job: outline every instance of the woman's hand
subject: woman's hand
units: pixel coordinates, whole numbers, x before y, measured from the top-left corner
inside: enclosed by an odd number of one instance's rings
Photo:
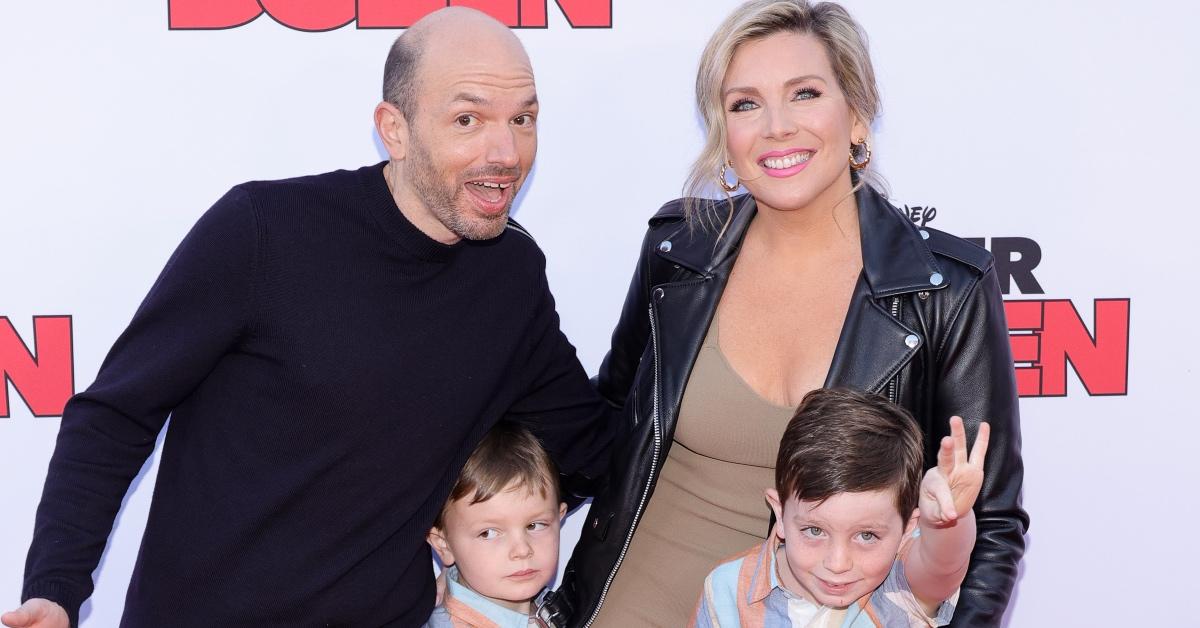
[[[970,511],[974,504],[982,486],[985,454],[987,450],[990,426],[985,422],[981,422],[973,448],[968,456],[965,430],[962,419],[956,415],[950,418],[951,434],[942,439],[938,453],[938,465],[927,471],[921,485],[919,501],[920,517],[925,521],[935,526],[944,526],[952,524],[962,515]]]

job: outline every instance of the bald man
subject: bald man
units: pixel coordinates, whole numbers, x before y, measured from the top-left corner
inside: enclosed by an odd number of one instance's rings
[[[89,387],[67,404],[37,517],[20,608],[0,618],[8,627],[74,626],[123,497],[171,415],[150,513],[127,595],[123,627],[419,626],[429,617],[435,599],[429,549],[424,539],[465,460],[485,432],[500,419],[525,423],[540,436],[565,475],[588,476],[603,471],[608,440],[606,406],[594,393],[558,323],[538,247],[507,215],[535,157],[538,105],[532,68],[522,46],[507,28],[481,13],[459,8],[432,13],[395,40],[384,71],[384,99],[373,116],[389,161],[351,171],[236,186],[210,209],[182,242]]]

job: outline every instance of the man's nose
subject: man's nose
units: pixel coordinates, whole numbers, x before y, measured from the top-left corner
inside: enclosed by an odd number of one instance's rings
[[[489,162],[508,168],[516,168],[520,162],[520,154],[518,148],[518,142],[514,130],[506,126],[498,129],[490,134],[487,158]]]

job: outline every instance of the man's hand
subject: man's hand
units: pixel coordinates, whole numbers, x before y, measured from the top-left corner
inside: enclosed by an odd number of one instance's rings
[[[927,471],[921,485],[919,504],[921,518],[936,526],[947,526],[971,510],[981,489],[985,454],[987,449],[990,429],[986,422],[981,422],[975,442],[969,457],[967,451],[965,431],[961,417],[955,416],[950,419],[951,434],[942,439],[938,455],[938,466]]]
[[[57,604],[48,600],[40,598],[31,598],[17,609],[0,616],[0,622],[10,628],[69,628],[69,618],[65,610]]]

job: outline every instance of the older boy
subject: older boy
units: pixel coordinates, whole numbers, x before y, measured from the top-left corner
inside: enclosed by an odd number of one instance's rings
[[[693,626],[730,628],[734,626],[840,628],[939,626],[949,623],[975,540],[975,520],[972,507],[980,489],[988,437],[988,424],[982,423],[969,458],[962,418],[951,417],[951,435],[941,442],[937,466],[922,476],[922,435],[907,411],[876,396],[845,390],[817,390],[807,395],[786,429],[777,459],[775,488],[766,489],[766,497],[778,521],[767,542],[717,567],[708,576]]]
[[[533,601],[557,573],[560,522],[566,511],[566,504],[560,501],[555,466],[536,438],[528,430],[513,423],[497,423],[471,455],[427,539],[447,568],[447,591],[442,605],[436,608],[426,628],[526,628],[530,625],[544,625],[530,615],[534,609]]]

